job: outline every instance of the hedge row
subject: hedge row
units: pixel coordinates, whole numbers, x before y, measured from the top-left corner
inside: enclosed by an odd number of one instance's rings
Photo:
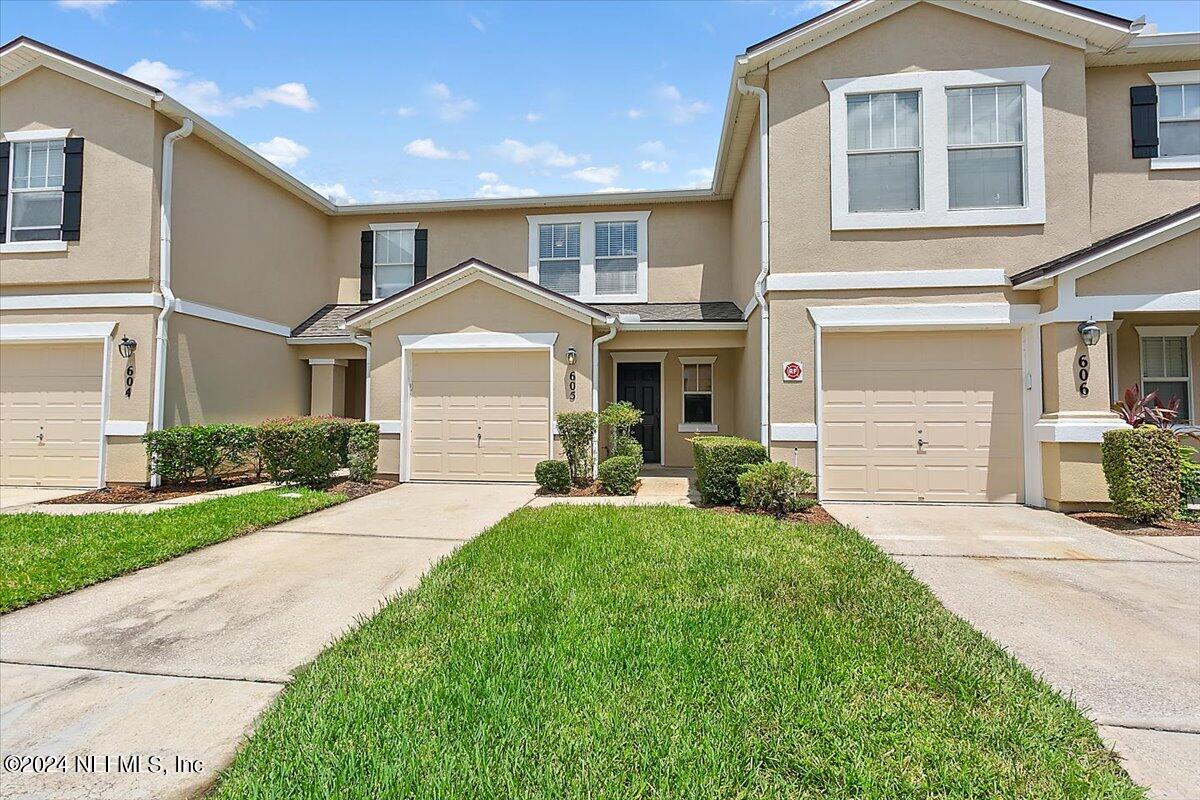
[[[737,478],[749,466],[768,461],[767,450],[761,443],[736,437],[720,436],[701,436],[692,438],[697,486],[702,502],[708,505],[732,505],[739,501],[741,493]]]

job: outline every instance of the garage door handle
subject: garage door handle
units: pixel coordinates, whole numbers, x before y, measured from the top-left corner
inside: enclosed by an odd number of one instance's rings
[[[916,442],[918,449],[925,447],[929,442],[920,438]]]
[[[39,432],[36,437],[39,442],[43,442],[44,440],[44,430],[39,428]]]

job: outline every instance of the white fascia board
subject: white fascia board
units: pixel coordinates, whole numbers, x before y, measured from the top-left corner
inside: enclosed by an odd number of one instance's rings
[[[746,322],[729,321],[723,322],[629,322],[621,320],[620,325],[621,330],[632,331],[746,331],[748,326]]]
[[[6,140],[10,142],[19,142],[42,141],[69,138],[72,128],[61,128],[59,129],[39,129],[4,132],[3,135]]]
[[[483,210],[505,208],[561,208],[595,206],[632,205],[647,203],[689,202],[728,199],[717,195],[709,188],[614,193],[534,196],[506,198],[473,198],[385,203],[360,203],[335,206],[334,216],[394,213],[418,213],[465,210]]]
[[[1004,303],[982,303],[977,304],[895,305],[809,307],[809,312],[816,324],[824,328],[853,328],[876,327],[887,329],[903,327],[927,327],[931,326],[958,327],[1018,326],[1030,324],[1038,319],[1039,305],[1015,305]]]
[[[105,436],[116,436],[139,437],[143,436],[148,430],[148,423],[144,421],[130,420],[110,420],[105,421],[104,430]]]
[[[22,323],[0,324],[0,341],[10,342],[39,341],[77,341],[109,338],[115,329],[117,323],[105,321],[88,323]]]
[[[285,337],[290,337],[291,327],[224,309],[190,301],[178,300],[175,304],[175,309],[179,313],[252,330]]]
[[[0,58],[18,50],[27,50],[36,55],[23,67],[7,74],[0,81],[0,87],[7,84],[38,67],[45,67],[77,79],[83,82],[148,107],[155,101],[162,98],[162,94],[148,87],[109,73],[81,60],[46,49],[31,41],[17,41],[12,47],[0,52]]]
[[[552,348],[558,337],[558,332],[524,333],[496,332],[461,332],[453,333],[401,335],[397,338],[405,350],[418,351],[520,350]]]
[[[163,299],[161,295],[154,293],[92,293],[88,294],[20,295],[0,296],[0,310],[35,310],[91,308],[133,308],[144,307],[163,308]]]
[[[651,362],[660,363],[664,362],[667,354],[667,351],[609,351],[613,361],[619,363],[630,363]]]
[[[1037,442],[1082,443],[1098,443],[1103,441],[1103,434],[1108,431],[1128,427],[1124,422],[1115,418],[1111,420],[1063,420],[1045,419],[1037,421],[1033,426]]]
[[[813,423],[770,423],[770,434],[773,441],[817,442],[817,425]]]
[[[809,291],[920,288],[945,288],[1007,286],[1008,281],[1003,269],[899,270],[848,272],[800,273],[773,273],[767,277],[767,291]]]
[[[349,344],[355,344],[354,338],[349,335],[334,335],[336,336],[304,337],[288,337],[286,340],[287,344],[300,346],[305,345]]]

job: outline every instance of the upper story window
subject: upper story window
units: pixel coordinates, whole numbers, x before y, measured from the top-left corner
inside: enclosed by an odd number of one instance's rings
[[[1131,88],[1132,133],[1134,158],[1150,158],[1151,169],[1200,169],[1200,69],[1182,71],[1149,73],[1153,86]]]
[[[412,228],[392,229],[379,229],[374,231],[374,299],[382,299],[391,296],[412,286],[415,280],[415,224]]]
[[[647,236],[649,211],[529,216],[529,279],[549,289],[588,302],[645,302],[648,295],[648,257]]]
[[[1182,83],[1161,86],[1158,91],[1159,95],[1158,117],[1159,121],[1160,155],[1164,157],[1200,155],[1200,83]]]
[[[70,136],[70,129],[42,129],[6,132],[0,146],[0,181],[6,201],[0,219],[0,252],[66,251],[68,241],[80,241],[84,139]]]
[[[914,72],[824,81],[830,93],[831,219],[833,230],[1044,224],[1045,202],[1041,84],[1047,65],[996,69]]]

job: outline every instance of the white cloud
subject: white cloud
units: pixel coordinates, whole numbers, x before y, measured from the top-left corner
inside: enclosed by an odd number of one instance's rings
[[[486,33],[487,30],[485,25],[476,15],[471,15],[467,18],[472,27],[482,33]]]
[[[201,7],[209,10],[224,11],[231,9],[234,4],[234,0],[194,0],[195,4]]]
[[[485,171],[477,174],[477,179],[484,183],[496,183],[500,182],[500,178],[498,174],[494,172]]]
[[[587,182],[605,185],[612,185],[620,174],[619,168],[614,166],[608,167],[589,166],[570,173],[570,177]]]
[[[687,174],[693,179],[685,185],[685,188],[708,188],[712,185],[713,175],[713,169],[709,167],[690,169]]]
[[[525,121],[532,123],[539,121],[543,118],[543,114],[539,112],[530,111],[525,114]]]
[[[630,108],[625,112],[629,119],[634,120],[641,118],[646,113],[642,110],[637,108]]]
[[[468,154],[460,151],[453,152],[438,146],[432,138],[420,138],[409,142],[403,150],[410,155],[420,158],[438,160],[465,160],[469,158]]]
[[[391,202],[425,202],[436,200],[440,197],[440,192],[436,189],[429,188],[425,189],[383,190],[371,190],[372,202],[386,203]]]
[[[517,165],[530,165],[554,168],[571,168],[579,163],[588,161],[590,157],[582,154],[575,155],[566,153],[556,144],[545,141],[530,145],[514,139],[505,139],[502,143],[492,148],[497,155]]]
[[[248,30],[256,30],[256,24],[246,12],[239,12],[238,15],[239,20]]]
[[[401,106],[396,111],[397,115],[403,118],[411,117],[417,114],[416,110],[410,107]]]
[[[669,166],[665,161],[644,160],[638,163],[638,168],[645,172],[664,173],[669,172]]]
[[[667,150],[664,144],[661,140],[652,140],[643,143],[637,148],[640,153],[650,156],[661,156],[666,154]]]
[[[823,12],[842,4],[845,0],[803,0],[793,6],[792,13],[796,16],[801,16],[811,12]]]
[[[476,190],[475,197],[480,198],[530,197],[538,194],[537,189],[518,187],[501,182],[494,173],[482,173],[481,178],[485,174],[491,177],[496,177],[497,181],[487,181]]]
[[[690,123],[699,115],[709,110],[708,104],[702,101],[685,99],[676,86],[663,84],[656,91],[655,96],[662,106],[667,117],[672,123],[679,124]]]
[[[312,189],[324,196],[333,203],[339,205],[343,205],[356,202],[342,183],[326,184],[317,184],[311,184]]]
[[[172,68],[163,62],[142,59],[125,70],[126,75],[169,92],[185,105],[202,114],[214,116],[223,116],[246,108],[261,108],[274,104],[310,112],[317,107],[317,103],[309,94],[305,84],[296,82],[283,83],[273,88],[258,88],[248,95],[225,97],[216,82],[200,78],[191,78],[188,72]]]
[[[78,10],[83,11],[88,14],[94,19],[99,19],[103,17],[105,9],[115,4],[118,0],[58,0],[57,5],[61,8],[68,10]]]
[[[455,95],[445,83],[435,82],[429,86],[428,91],[437,105],[436,112],[439,118],[448,122],[458,121],[478,109],[477,103],[472,99]]]
[[[310,149],[286,137],[276,136],[266,142],[250,144],[251,148],[268,160],[280,167],[291,167],[310,154]]]

